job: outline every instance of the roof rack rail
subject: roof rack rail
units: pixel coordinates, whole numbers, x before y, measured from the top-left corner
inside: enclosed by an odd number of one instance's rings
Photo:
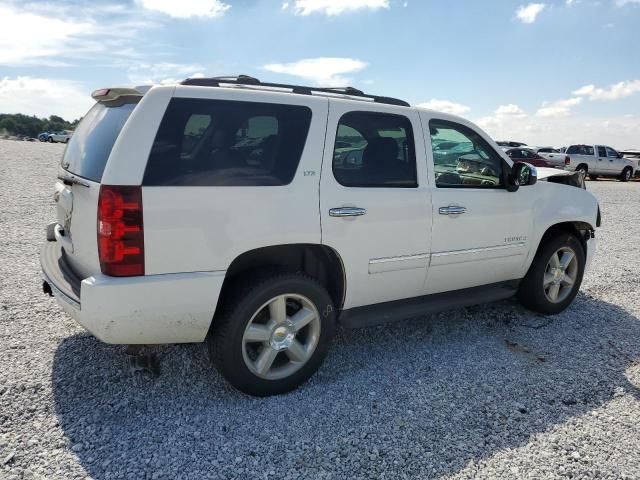
[[[380,103],[401,106],[410,106],[410,104],[402,100],[390,97],[371,95],[365,93],[353,87],[331,88],[323,87],[314,87],[274,83],[262,82],[256,78],[246,75],[240,75],[236,76],[211,77],[201,78],[188,78],[179,83],[181,85],[196,86],[219,87],[225,85],[234,85],[252,87],[263,87],[289,90],[294,94],[312,95],[315,93],[323,93],[335,95],[342,95],[355,98],[360,97],[364,100]]]

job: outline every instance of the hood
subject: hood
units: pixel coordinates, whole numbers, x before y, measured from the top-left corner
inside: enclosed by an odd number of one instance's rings
[[[537,167],[537,174],[538,180],[546,179],[546,178],[554,176],[565,176],[573,174],[574,172],[566,170],[556,169],[558,168]]]
[[[574,171],[570,171],[552,168],[537,168],[538,180],[542,180],[553,183],[557,183],[580,188],[586,189],[585,178],[582,172]]]

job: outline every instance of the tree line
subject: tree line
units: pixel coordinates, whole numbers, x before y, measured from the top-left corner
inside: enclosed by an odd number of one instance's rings
[[[36,138],[39,133],[47,131],[73,130],[79,122],[80,118],[70,122],[64,119],[59,116],[53,115],[47,118],[39,118],[35,116],[30,116],[22,114],[0,114],[0,133],[4,132],[5,135],[21,135]]]

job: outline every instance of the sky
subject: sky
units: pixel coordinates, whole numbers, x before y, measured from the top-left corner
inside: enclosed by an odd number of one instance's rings
[[[266,81],[325,86],[352,86],[373,94],[399,97],[411,103],[462,116],[477,123],[495,139],[517,140],[540,146],[576,143],[604,143],[619,149],[640,147],[640,0],[543,0],[531,3],[515,0],[160,0],[80,1],[0,0],[0,113],[22,113],[40,116],[58,115],[70,120],[82,116],[92,104],[90,93],[96,88],[177,82],[187,77],[247,74]]]

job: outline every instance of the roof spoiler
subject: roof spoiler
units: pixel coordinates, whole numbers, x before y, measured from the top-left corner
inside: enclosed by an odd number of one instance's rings
[[[136,89],[132,88],[104,88],[93,91],[91,95],[93,99],[108,106],[117,106],[126,103],[134,103],[142,99],[143,93]]]

